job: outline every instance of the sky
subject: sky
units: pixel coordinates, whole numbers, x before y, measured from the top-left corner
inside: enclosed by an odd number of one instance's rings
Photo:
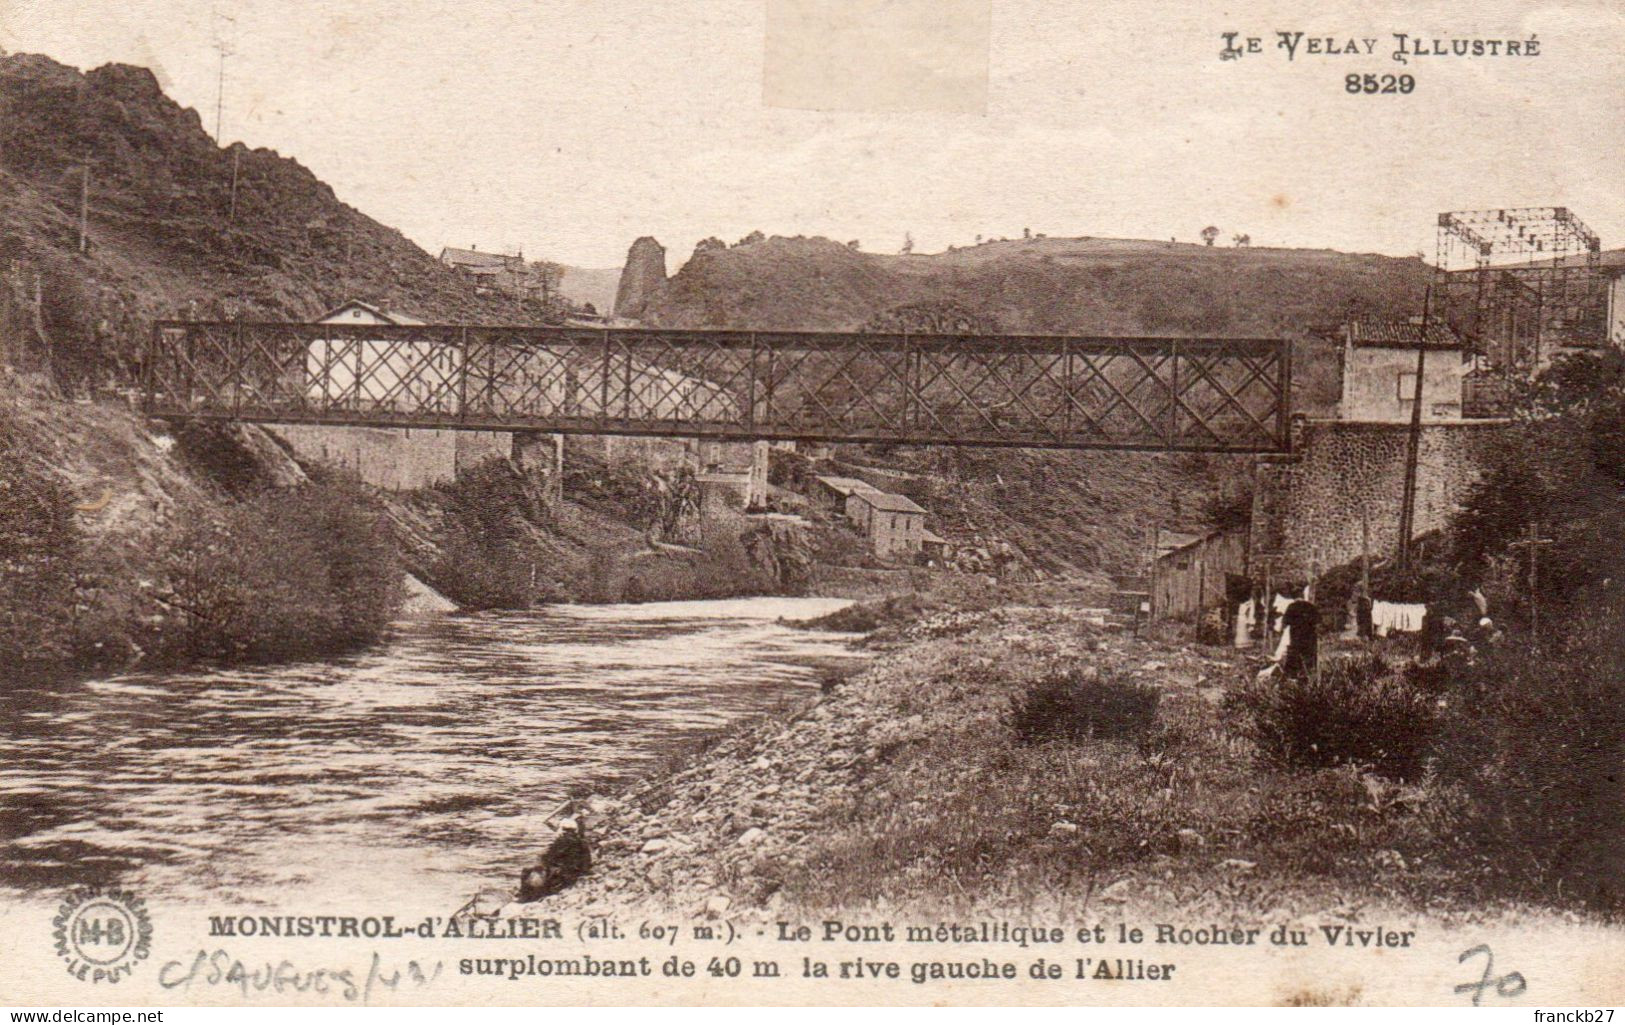
[[[247,0],[241,3],[167,0],[0,0],[0,48],[42,53],[83,70],[114,61],[151,67],[169,94],[214,128],[222,39],[227,46],[221,136],[299,159],[349,203],[429,249],[474,244],[589,267],[618,267],[635,237],[652,234],[666,246],[673,271],[707,235],[733,241],[753,230],[859,240],[866,251],[895,252],[909,235],[920,252],[1023,232],[1194,240],[1208,223],[1261,244],[1432,256],[1437,212],[1484,207],[1568,205],[1611,246],[1625,245],[1625,4],[1617,0],[1499,3],[1045,3],[1034,0],[937,0],[897,15],[918,0]],[[1539,40],[1539,57],[1391,59],[1395,31],[1418,37]],[[1276,45],[1278,31],[1378,41],[1371,56],[1288,55]],[[1347,73],[1412,74],[1409,95],[1348,95]],[[1225,31],[1261,38],[1260,53],[1219,61]],[[913,34],[861,46],[868,24]]]

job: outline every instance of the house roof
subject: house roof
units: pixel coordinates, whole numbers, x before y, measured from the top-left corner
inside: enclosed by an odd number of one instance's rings
[[[904,512],[924,514],[926,510],[904,496],[880,491],[854,491],[854,496],[878,510],[897,512]]]
[[[948,544],[947,540],[927,529],[922,531],[921,536],[923,541],[927,543]]]
[[[1196,534],[1165,530],[1160,533],[1157,556],[1159,559],[1189,547],[1211,536],[1211,534]]]
[[[879,492],[879,489],[860,479],[829,475],[819,475],[814,478],[831,489],[843,495],[849,495],[855,492]]]
[[[443,263],[466,269],[487,268],[498,270],[509,268],[517,262],[522,262],[522,258],[517,256],[453,247],[443,247],[439,258]]]
[[[345,302],[324,314],[317,322],[324,323],[341,321],[345,312],[357,309],[364,311],[386,324],[421,326],[427,322],[408,315],[393,311],[389,311],[377,306],[360,300],[353,299]]]

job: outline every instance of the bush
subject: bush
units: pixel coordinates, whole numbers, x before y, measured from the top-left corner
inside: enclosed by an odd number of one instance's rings
[[[1006,723],[1021,743],[1032,744],[1055,739],[1078,739],[1090,736],[1122,737],[1139,736],[1149,731],[1162,693],[1157,688],[1139,683],[1105,679],[1092,667],[1074,667],[1045,673],[1012,699]]]
[[[356,487],[312,484],[295,489],[265,492],[229,506],[219,516],[200,516],[173,540],[160,568],[163,583],[154,596],[167,613],[150,628],[144,645],[157,661],[204,659],[260,661],[315,656],[358,647],[378,639],[399,608],[403,595],[400,569],[392,541],[373,502]]]
[[[1625,908],[1625,786],[1621,768],[1625,763],[1625,616],[1616,593],[1611,602],[1597,595],[1600,611],[1577,617],[1567,649],[1534,655],[1504,647],[1489,653],[1459,679],[1442,725],[1438,751],[1439,776],[1462,786],[1470,797],[1468,832],[1475,848],[1494,864],[1498,878],[1518,880],[1519,896],[1552,899],[1578,899],[1610,911]]]
[[[535,482],[507,461],[491,460],[458,475],[456,481],[437,487],[446,511],[435,541],[439,555],[427,569],[428,582],[464,609],[527,608],[551,592],[537,585],[539,567],[532,529],[546,522],[546,508],[535,488]]]
[[[9,444],[0,439],[0,665],[14,666],[57,659],[67,654],[68,634],[75,607],[75,576],[82,538],[73,518],[73,494],[68,486],[56,478],[26,466]]]
[[[1422,771],[1437,719],[1437,700],[1394,670],[1377,654],[1322,661],[1318,678],[1249,680],[1226,696],[1227,707],[1240,714],[1242,729],[1267,761],[1290,768],[1325,768],[1347,763],[1365,766],[1392,779],[1412,779]]]

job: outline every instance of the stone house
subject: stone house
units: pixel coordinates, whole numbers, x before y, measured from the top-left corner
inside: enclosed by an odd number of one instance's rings
[[[925,542],[924,518],[926,510],[904,496],[873,490],[855,490],[847,497],[846,512],[849,519],[867,535],[875,555],[881,558],[911,557],[921,553]]]
[[[549,286],[539,266],[527,264],[522,253],[508,254],[480,251],[476,248],[443,247],[438,258],[441,263],[472,279],[477,294],[487,295],[500,293],[531,300],[544,298]]]
[[[813,497],[818,504],[830,511],[847,512],[847,502],[851,495],[857,492],[877,492],[881,490],[860,479],[833,475],[822,475],[814,477]]]
[[[1410,421],[1415,397],[1418,352],[1422,331],[1419,320],[1407,321],[1354,322],[1343,326],[1342,387],[1338,418],[1353,421],[1390,423]],[[1463,414],[1463,377],[1470,364],[1462,341],[1444,325],[1429,325],[1423,362],[1422,413],[1424,420],[1460,419]]]
[[[347,471],[369,485],[395,490],[420,488],[454,479],[457,474],[490,459],[509,457],[514,439],[509,432],[395,428],[283,423],[266,427],[290,446],[299,458],[321,462]],[[308,343],[303,371],[309,397],[342,407],[412,409],[430,406],[452,413],[456,408],[454,393],[443,385],[461,368],[460,355],[453,346],[432,342],[404,342],[369,338],[348,332]],[[421,326],[425,321],[358,300],[350,300],[324,314],[317,323],[352,326]],[[419,358],[428,357],[437,372],[420,374]]]

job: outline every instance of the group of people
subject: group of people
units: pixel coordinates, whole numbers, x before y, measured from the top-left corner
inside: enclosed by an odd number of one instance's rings
[[[1260,674],[1261,678],[1278,674],[1287,679],[1306,679],[1313,674],[1318,662],[1318,640],[1320,613],[1315,601],[1315,584],[1311,582],[1291,592],[1280,612],[1281,635],[1270,662]],[[1475,589],[1469,593],[1478,614],[1472,637],[1455,618],[1446,616],[1440,621],[1438,639],[1433,646],[1442,660],[1456,666],[1471,665],[1481,648],[1493,648],[1502,642],[1504,634],[1488,615],[1488,600],[1480,589]],[[1357,615],[1360,638],[1369,640],[1372,636],[1371,600],[1363,599]]]

